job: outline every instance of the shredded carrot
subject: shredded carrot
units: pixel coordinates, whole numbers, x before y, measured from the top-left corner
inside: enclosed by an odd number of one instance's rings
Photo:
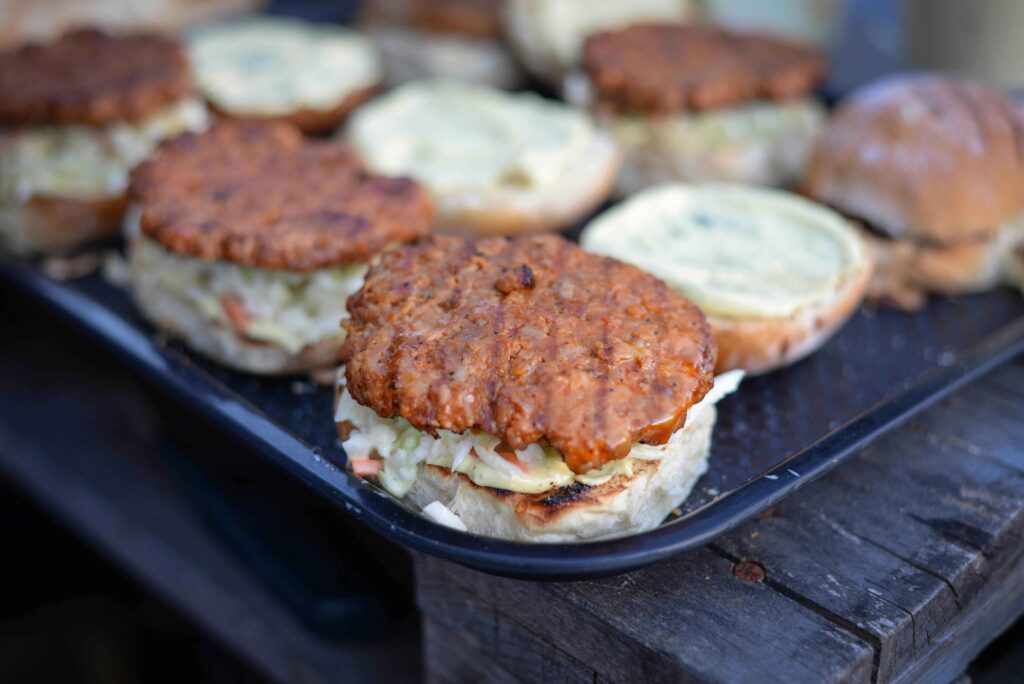
[[[529,468],[528,464],[524,463],[518,458],[514,452],[502,451],[497,451],[498,455],[516,466],[524,472],[528,472]]]
[[[349,462],[353,473],[361,477],[371,477],[377,475],[382,469],[383,465],[383,461],[376,459],[351,459]]]
[[[249,315],[240,299],[230,295],[223,295],[220,300],[220,304],[226,315],[229,321],[236,331],[242,334],[246,333],[249,323]]]

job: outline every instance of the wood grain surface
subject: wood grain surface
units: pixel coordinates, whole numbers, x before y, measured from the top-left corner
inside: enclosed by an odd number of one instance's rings
[[[428,557],[417,557],[419,603],[424,614],[425,658],[430,681],[471,681],[485,675],[497,681],[710,681],[714,682],[891,681],[953,681],[979,651],[1024,612],[1024,363],[1016,360],[962,390],[778,506],[703,549],[622,576],[594,581],[540,584],[492,577]]]

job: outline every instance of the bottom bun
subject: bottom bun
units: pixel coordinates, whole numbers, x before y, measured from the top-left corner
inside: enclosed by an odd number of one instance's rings
[[[518,541],[543,542],[573,542],[639,532],[654,528],[686,499],[699,477],[707,470],[707,461],[716,414],[714,405],[693,413],[684,428],[685,450],[668,458],[657,460],[637,460],[631,476],[620,474],[601,485],[589,486],[578,483],[542,494],[525,494],[476,485],[465,475],[441,467],[420,464],[418,478],[404,500],[420,510],[434,501],[439,501],[460,518],[471,533]]]
[[[118,234],[127,205],[127,196],[121,195],[116,197],[93,199],[82,199],[51,197],[35,197],[25,204],[13,207],[0,208],[0,247],[7,251],[20,255],[61,253],[92,241]]]
[[[566,180],[560,184],[543,190],[496,190],[490,194],[474,193],[454,194],[437,198],[437,232],[468,236],[516,235],[565,229],[583,220],[609,196],[615,182],[620,160],[615,144],[609,135],[597,132],[579,167],[566,174]]]
[[[233,120],[276,122],[288,123],[295,126],[305,133],[311,135],[321,135],[329,133],[338,127],[353,110],[376,95],[380,88],[379,84],[351,92],[337,105],[324,110],[304,108],[296,110],[287,114],[271,116],[248,115],[240,112],[230,112],[222,109],[213,102],[208,103],[210,108],[218,117]]]
[[[876,270],[868,289],[867,297],[874,302],[909,311],[920,309],[926,303],[929,292],[950,295],[984,291],[994,287],[1002,281],[1007,247],[1002,237],[943,246],[917,244],[913,241],[882,238],[867,231],[862,231],[876,264]]]
[[[181,339],[190,348],[227,367],[246,372],[268,375],[279,375],[306,372],[336,366],[338,351],[345,338],[344,331],[321,339],[293,353],[269,343],[249,340],[240,336],[230,327],[208,319],[173,295],[160,287],[141,290],[135,285],[132,292],[136,304],[145,317],[155,326],[173,337]]]
[[[863,299],[871,278],[871,265],[861,270],[830,296],[785,318],[729,318],[707,315],[718,350],[715,371],[719,373],[739,368],[753,375],[762,374],[792,364],[816,351],[845,323],[856,310]]]

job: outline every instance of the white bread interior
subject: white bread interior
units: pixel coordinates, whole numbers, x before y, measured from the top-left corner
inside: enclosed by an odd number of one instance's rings
[[[707,316],[719,351],[716,363],[716,373],[741,368],[751,375],[759,375],[793,364],[818,350],[854,313],[863,299],[871,278],[872,269],[868,267],[842,283],[841,287],[813,305],[803,308],[788,318],[729,318],[714,316]]]
[[[435,228],[437,232],[468,236],[514,235],[566,229],[583,220],[611,194],[620,165],[620,154],[611,137],[606,132],[596,131],[587,153],[581,155],[577,168],[566,174],[562,182],[551,187],[537,189],[527,188],[496,188],[487,193],[467,192],[452,194],[437,198],[437,215]]]
[[[638,460],[632,476],[617,475],[604,484],[592,487],[574,485],[565,491],[535,495],[515,493],[476,485],[466,476],[442,467],[420,464],[418,478],[404,499],[418,510],[438,500],[459,517],[471,533],[519,541],[540,542],[575,542],[639,532],[654,528],[687,498],[696,482],[707,469],[707,461],[716,414],[714,405],[691,414],[684,428],[685,449],[661,460]]]

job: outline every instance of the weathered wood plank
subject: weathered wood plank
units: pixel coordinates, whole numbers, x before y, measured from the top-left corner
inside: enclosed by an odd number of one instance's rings
[[[539,585],[489,577],[435,560],[418,564],[421,605],[431,620],[444,623],[447,629],[478,633],[483,653],[491,647],[489,620],[516,628],[573,654],[601,677],[616,681],[658,677],[706,681],[784,678],[834,681],[866,676],[881,681],[946,681],[958,675],[981,648],[1024,609],[1024,559],[1024,365],[1016,362],[961,391],[778,507],[711,545],[710,550],[684,556],[617,578],[580,583]],[[806,635],[792,633],[789,625],[809,618],[868,649],[873,661],[866,671],[856,648],[849,651],[858,665],[845,672],[803,658]],[[741,559],[754,559],[766,569],[765,583],[745,583],[729,575],[730,564]],[[475,623],[462,618],[469,611],[476,611]],[[458,597],[436,598],[454,590]]]
[[[613,578],[573,583],[542,584],[492,577],[428,557],[417,557],[418,597],[424,614],[456,631],[479,634],[488,649],[495,648],[490,625],[496,610],[518,628],[548,642],[592,670],[598,678],[613,681],[695,681],[730,682],[870,681],[873,650],[868,643],[813,611],[758,582],[746,582],[732,575],[730,562],[704,549],[657,566],[658,571],[644,570]]]
[[[427,670],[430,680],[442,682],[486,681],[499,683],[525,681],[537,684],[593,684],[598,675],[574,657],[558,648],[555,642],[540,638],[532,631],[523,629],[497,610],[490,615],[464,615],[468,623],[465,628],[451,629],[429,617],[425,618],[424,645],[432,655]],[[487,631],[483,634],[478,634],[479,627]]]

